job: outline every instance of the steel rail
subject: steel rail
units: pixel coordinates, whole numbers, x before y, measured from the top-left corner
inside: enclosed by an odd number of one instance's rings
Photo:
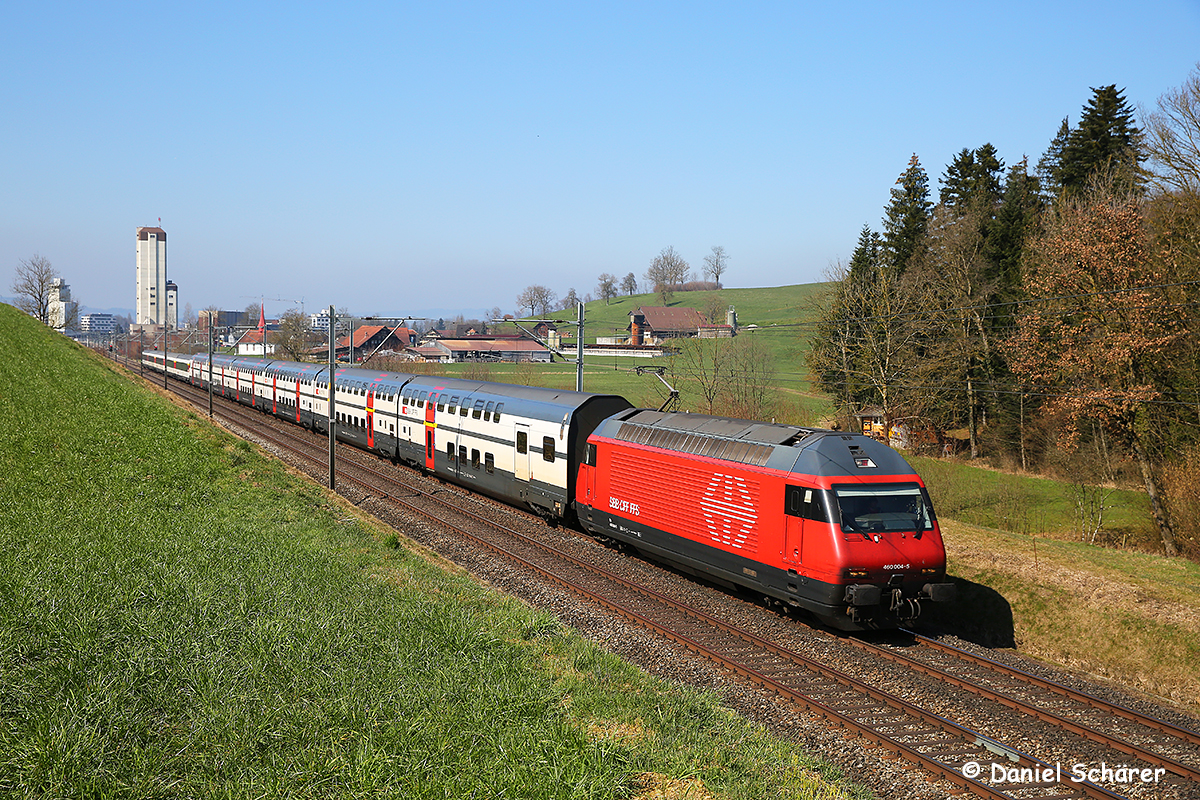
[[[1074,689],[1003,663],[902,628],[902,632],[911,636],[924,647],[947,653],[981,666],[987,667],[1085,704],[1097,710],[1107,712],[1200,746],[1200,733],[1174,725],[1166,721],[1102,699],[1088,693]]]
[[[1177,775],[1200,783],[1200,770],[1170,758],[1150,751],[1139,745],[1122,740],[1051,711],[1040,708],[1029,702],[997,691],[907,655],[858,639],[847,637],[844,641],[874,656],[888,660],[942,681],[1069,731],[1089,740],[1142,760],[1150,764],[1163,767]],[[1023,680],[1029,674],[992,662],[983,658],[971,662],[993,668],[998,672]],[[1117,706],[1106,704],[1093,708],[1116,711]],[[1039,680],[1035,685],[1051,682]],[[1099,704],[1104,702],[1094,698]]]

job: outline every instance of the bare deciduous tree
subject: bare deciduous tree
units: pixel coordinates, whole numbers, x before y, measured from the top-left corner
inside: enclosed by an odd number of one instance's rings
[[[309,351],[314,345],[317,338],[310,329],[308,317],[298,309],[293,308],[285,312],[280,318],[279,329],[271,333],[269,337],[279,351],[294,360],[300,361],[305,359]]]
[[[517,300],[518,308],[529,308],[531,317],[538,314],[547,315],[552,308],[557,296],[555,292],[542,285],[530,285],[518,295]]]
[[[1149,179],[1162,190],[1194,195],[1200,194],[1200,63],[1181,87],[1169,91],[1158,98],[1157,109],[1144,116],[1144,147],[1149,156],[1149,161],[1156,169]]]
[[[720,288],[720,278],[727,271],[728,267],[729,257],[723,246],[712,246],[712,252],[704,258],[705,265],[704,270],[704,274],[710,277]]]
[[[712,414],[716,413],[718,399],[727,386],[730,376],[729,365],[730,349],[728,341],[716,339],[685,339],[680,342],[679,353],[675,358],[675,373],[696,387],[704,404],[705,413]]]
[[[617,279],[615,275],[605,272],[598,277],[597,294],[607,305],[612,298],[616,296],[617,292]]]
[[[731,341],[731,353],[728,413],[736,417],[765,420],[772,416],[774,406],[773,389],[775,382],[775,362],[770,349],[756,335],[742,335]]]
[[[15,271],[11,290],[16,296],[16,307],[34,317],[44,324],[49,324],[49,307],[51,290],[54,280],[59,276],[49,260],[35,253],[32,258],[20,261]]]
[[[669,245],[652,261],[644,276],[648,283],[652,285],[664,304],[670,299],[676,286],[683,283],[686,279],[690,268],[688,262]]]
[[[772,389],[774,382],[774,361],[769,349],[761,341],[747,335],[735,339],[686,339],[681,341],[679,353],[674,360],[673,371],[685,383],[679,387],[687,392],[694,386],[698,391],[706,414],[724,414],[747,419],[769,419],[772,406]]]

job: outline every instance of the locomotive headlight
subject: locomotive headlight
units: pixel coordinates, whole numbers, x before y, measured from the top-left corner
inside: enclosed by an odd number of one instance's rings
[[[868,577],[868,570],[861,568],[847,568],[844,572],[846,578],[864,578]]]

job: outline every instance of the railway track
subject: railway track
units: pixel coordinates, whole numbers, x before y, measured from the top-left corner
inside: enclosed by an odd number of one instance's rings
[[[1145,796],[1190,797],[1200,791],[1200,734],[907,631],[904,646],[873,643],[857,638],[829,637],[872,658],[976,697],[977,715],[988,716],[993,705],[1007,709],[1071,741],[1082,741],[1073,752],[1089,752],[1087,763],[1120,764],[1137,771],[1138,781],[1125,781],[1100,771],[1100,781],[1078,780],[1072,765],[1042,760],[997,736],[987,735],[912,700],[909,692],[895,693],[851,670],[844,670],[674,598],[641,581],[634,581],[548,543],[532,532],[532,515],[503,522],[453,491],[430,490],[378,468],[383,462],[353,448],[339,446],[339,478],[411,515],[417,515],[439,526],[452,526],[476,548],[482,548],[671,641],[799,707],[837,723],[965,792],[988,798],[1049,798]],[[273,447],[313,464],[318,475],[327,462],[326,440],[231,402],[221,402],[217,412]],[[207,408],[207,393],[171,380],[171,388]]]

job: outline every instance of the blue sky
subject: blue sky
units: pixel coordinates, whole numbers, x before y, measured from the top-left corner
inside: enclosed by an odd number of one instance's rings
[[[1150,108],[1163,92],[1182,83],[1200,59],[1200,0],[1167,1],[1137,7],[1115,2],[901,3],[250,3],[8,3],[0,15],[0,293],[6,294],[18,261],[37,253],[50,259],[88,308],[134,307],[134,228],[161,223],[168,236],[168,276],[180,285],[181,303],[239,309],[261,295],[274,316],[302,297],[308,310],[332,304],[362,314],[420,314],[430,310],[514,309],[521,288],[539,282],[559,293],[593,291],[600,272],[641,275],[658,251],[670,244],[699,271],[713,244],[731,255],[728,286],[772,286],[817,281],[833,262],[848,259],[863,224],[878,228],[891,187],[915,152],[928,172],[932,191],[955,152],[991,141],[1009,166],[1026,154],[1035,164],[1065,116],[1075,123],[1093,88],[1116,83],[1131,105]]]

